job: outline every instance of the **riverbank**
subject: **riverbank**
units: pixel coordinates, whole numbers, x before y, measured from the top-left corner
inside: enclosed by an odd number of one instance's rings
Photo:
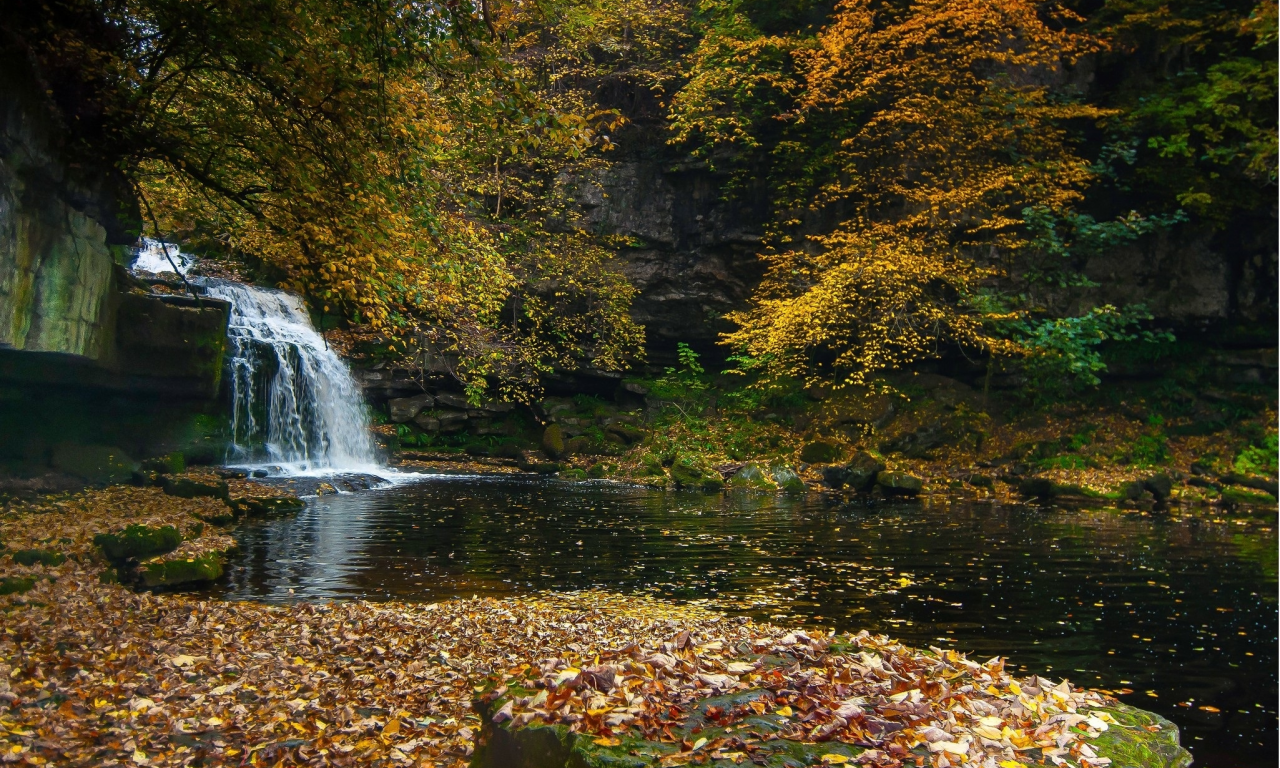
[[[1128,716],[1104,695],[1033,679],[1016,681],[995,661],[977,665],[950,651],[913,651],[880,637],[804,633],[655,600],[593,592],[506,599],[451,600],[433,604],[345,602],[270,606],[133,590],[120,583],[103,545],[131,525],[176,529],[198,546],[213,548],[225,535],[205,519],[216,509],[212,496],[185,499],[156,488],[115,487],[66,498],[8,504],[0,530],[8,554],[0,558],[5,626],[0,645],[3,751],[8,763],[69,765],[380,764],[463,765],[513,725],[586,734],[579,751],[617,750],[622,736],[631,740],[619,759],[646,753],[636,764],[739,763],[772,754],[776,747],[819,743],[817,762],[881,765],[974,763],[1018,763],[1056,757],[1077,765],[1105,766],[1107,733],[1139,735],[1148,746],[1169,741],[1168,723],[1151,719],[1154,730],[1117,727],[1107,719]],[[691,718],[708,716],[708,697],[749,693],[743,712],[712,713],[721,735],[699,735]],[[772,718],[768,724],[735,722],[754,717]],[[630,721],[644,727],[627,736]],[[474,706],[494,709],[485,719]]]

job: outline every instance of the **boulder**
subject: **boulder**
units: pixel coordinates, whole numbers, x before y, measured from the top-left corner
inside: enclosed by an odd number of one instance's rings
[[[1147,478],[1142,481],[1144,488],[1152,493],[1153,497],[1158,501],[1163,501],[1167,499],[1171,496],[1173,487],[1173,482],[1169,475],[1164,473],[1160,473]]]
[[[784,464],[770,466],[769,473],[771,478],[778,488],[789,493],[804,493],[808,488],[792,467]]]
[[[432,395],[424,393],[416,396],[392,399],[388,403],[390,414],[390,420],[394,423],[406,423],[412,421],[423,409],[432,407],[436,401]]]
[[[746,464],[731,476],[728,482],[728,487],[762,491],[772,492],[779,489],[766,469],[757,464]]]
[[[541,445],[544,452],[549,456],[553,458],[558,458],[564,455],[566,451],[566,444],[562,426],[556,423],[552,423],[545,428],[541,439]]]
[[[809,464],[828,464],[836,461],[840,456],[840,448],[832,443],[821,441],[815,441],[806,444],[800,449],[799,461]]]
[[[904,433],[882,442],[878,447],[882,454],[898,453],[911,458],[928,458],[928,452],[943,443],[945,435],[940,424],[929,424],[918,428],[913,431]]]
[[[419,413],[413,419],[413,423],[420,429],[426,432],[438,432],[441,428],[440,420],[431,413]]]
[[[877,475],[886,469],[884,463],[865,451],[858,451],[846,466],[848,473],[846,479],[847,485],[857,491],[862,492],[869,491],[876,481]]]
[[[141,470],[148,473],[167,474],[180,474],[186,470],[185,456],[180,452],[175,452],[164,456],[144,460],[141,464]]]
[[[140,564],[136,573],[139,583],[148,588],[155,589],[208,583],[221,577],[224,573],[225,557],[220,553],[210,553],[201,556],[188,558],[157,559]]]
[[[923,490],[923,480],[919,478],[903,472],[891,471],[881,471],[875,476],[875,481],[886,495],[916,496]]]
[[[824,485],[830,488],[838,490],[843,488],[847,484],[850,473],[848,467],[837,465],[830,465],[823,468],[822,473]]]
[[[617,441],[624,445],[632,445],[641,441],[645,436],[645,432],[637,427],[628,424],[617,422],[609,424],[606,428],[606,437],[611,436],[617,438]]]

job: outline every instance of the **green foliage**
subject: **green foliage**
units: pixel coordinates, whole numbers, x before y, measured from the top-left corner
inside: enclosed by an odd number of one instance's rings
[[[1259,444],[1249,445],[1238,454],[1233,463],[1233,469],[1238,473],[1271,476],[1277,475],[1277,463],[1280,452],[1280,442],[1276,433],[1272,433],[1265,436]]]

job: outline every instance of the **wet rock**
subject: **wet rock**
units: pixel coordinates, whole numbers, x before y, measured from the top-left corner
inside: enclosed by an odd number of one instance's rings
[[[832,443],[821,441],[815,441],[806,444],[802,447],[799,456],[800,461],[809,464],[828,464],[840,459],[840,448]]]
[[[769,467],[769,474],[774,483],[782,490],[789,493],[804,493],[808,488],[792,467],[780,464]]]
[[[875,482],[886,495],[916,496],[923,490],[923,480],[907,473],[894,471],[880,471],[875,478]]]
[[[545,428],[541,439],[541,445],[544,452],[552,458],[558,458],[564,455],[566,451],[566,446],[564,434],[562,426],[556,423],[552,423]]]
[[[778,490],[778,486],[773,480],[767,469],[752,463],[741,467],[728,479],[728,487],[771,492]]]
[[[616,437],[621,444],[629,446],[638,443],[644,439],[646,433],[642,430],[632,425],[616,421],[606,427],[606,436],[611,436]]]
[[[823,468],[822,473],[824,485],[830,488],[840,490],[847,484],[850,472],[846,466],[832,465]]]
[[[187,478],[174,478],[162,475],[160,482],[162,488],[167,495],[188,499],[202,497],[216,498],[225,500],[229,500],[229,492],[228,483],[224,481],[210,482],[203,482]]]
[[[390,419],[393,423],[406,423],[411,421],[424,409],[432,407],[437,400],[432,395],[424,393],[416,396],[388,400]]]
[[[588,475],[587,471],[579,468],[573,468],[569,469],[563,470],[559,473],[559,478],[566,480],[580,481],[588,479]]]
[[[1142,481],[1143,487],[1150,492],[1157,501],[1163,501],[1167,499],[1171,496],[1173,487],[1173,482],[1169,475],[1164,473],[1160,473],[1147,478]]]
[[[875,484],[877,475],[886,469],[884,463],[865,451],[857,452],[846,466],[848,473],[846,481],[848,486],[859,492],[866,492]]]
[[[417,427],[426,432],[438,432],[441,428],[441,424],[440,420],[430,413],[419,413],[413,418],[413,422]]]
[[[966,482],[970,485],[976,487],[989,489],[995,486],[991,477],[982,474],[974,473],[966,477]]]

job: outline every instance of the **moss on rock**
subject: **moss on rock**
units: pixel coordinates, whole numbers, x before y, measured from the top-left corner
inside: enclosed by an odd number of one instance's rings
[[[224,572],[225,558],[223,554],[214,552],[197,557],[187,558],[158,559],[140,564],[137,571],[139,582],[144,586],[150,588],[160,588],[211,582],[221,577]]]
[[[49,567],[53,567],[64,563],[67,559],[65,554],[53,550],[35,549],[27,549],[14,552],[11,557],[15,563],[26,566],[41,565]]]
[[[182,536],[175,526],[152,527],[134,523],[118,533],[108,534],[100,534],[94,537],[94,542],[108,559],[115,560],[153,556],[174,550],[182,543]]]

